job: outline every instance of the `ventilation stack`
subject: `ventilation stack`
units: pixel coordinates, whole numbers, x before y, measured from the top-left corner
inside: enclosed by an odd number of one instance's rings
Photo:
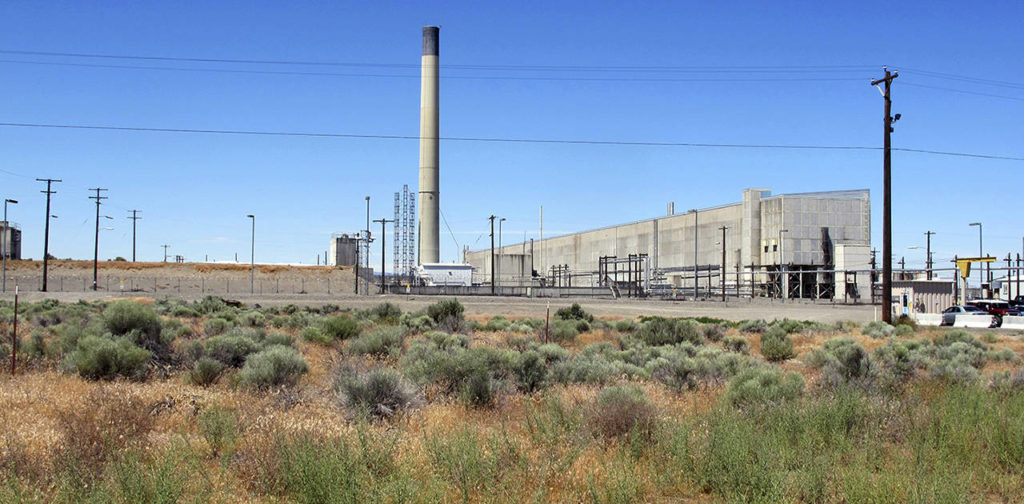
[[[439,85],[438,52],[439,26],[428,26],[423,28],[423,50],[421,64],[421,107],[420,130],[419,187],[419,264],[439,262],[439,106],[438,89]]]

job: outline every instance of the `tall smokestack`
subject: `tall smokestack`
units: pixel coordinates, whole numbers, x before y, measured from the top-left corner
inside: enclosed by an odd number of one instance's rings
[[[419,187],[419,263],[439,263],[439,109],[438,88],[439,84],[438,55],[439,26],[428,26],[423,28],[423,50],[421,64],[421,107],[420,130]]]

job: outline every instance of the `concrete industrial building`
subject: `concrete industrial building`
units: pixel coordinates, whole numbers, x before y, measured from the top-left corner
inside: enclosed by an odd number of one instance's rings
[[[0,221],[0,251],[7,259],[16,260],[20,260],[22,257],[21,249],[22,235],[21,231],[17,224],[4,221]]]
[[[622,287],[624,281],[631,291],[671,293],[680,297],[692,296],[696,266],[699,296],[721,291],[722,239],[725,226],[725,292],[784,297],[870,299],[870,202],[868,190],[858,190],[772,195],[768,189],[746,189],[740,202],[675,215],[670,204],[668,216],[534,241],[503,246],[495,251],[499,286],[557,285]],[[465,260],[474,267],[474,283],[490,283],[491,273],[490,249],[467,252]]]
[[[357,237],[337,233],[331,235],[328,260],[327,264],[331,266],[355,266],[358,256],[358,244]]]

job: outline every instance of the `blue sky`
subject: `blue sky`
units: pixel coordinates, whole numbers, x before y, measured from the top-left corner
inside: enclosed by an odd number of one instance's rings
[[[441,24],[441,135],[455,137],[855,146],[881,146],[882,98],[868,83],[886,64],[901,71],[893,89],[894,111],[903,114],[892,140],[897,147],[1022,157],[1024,83],[1020,2],[271,2],[57,2],[8,0],[0,4],[0,50],[166,57],[351,63],[357,66],[247,64],[111,59],[0,53],[0,122],[417,136],[418,132],[420,29],[427,24]],[[250,213],[257,214],[257,262],[314,262],[332,234],[364,228],[366,194],[372,197],[372,218],[391,217],[393,192],[417,184],[418,144],[413,140],[278,137],[0,127],[0,195],[20,200],[10,217],[24,228],[24,255],[41,257],[44,202],[36,177],[62,178],[53,201],[51,252],[60,257],[90,258],[95,208],[86,188],[109,187],[103,213],[114,217],[100,239],[100,257],[131,256],[130,208],[142,209],[138,240],[140,260],[160,260],[164,243],[190,260],[248,258]],[[461,246],[485,247],[488,214],[505,216],[505,243],[537,234],[539,205],[544,206],[546,236],[662,215],[669,200],[682,210],[737,201],[745,187],[770,187],[774,193],[869,188],[872,194],[874,243],[881,245],[881,151],[785,150],[442,141],[441,149],[441,209],[453,233],[442,226],[442,261],[457,260]],[[923,264],[924,231],[931,229],[937,262],[977,252],[977,230],[967,223],[983,221],[987,253],[1020,252],[1024,235],[1018,199],[1024,186],[1024,162],[895,152],[894,164],[894,252],[912,264]],[[169,70],[74,65],[185,68]]]

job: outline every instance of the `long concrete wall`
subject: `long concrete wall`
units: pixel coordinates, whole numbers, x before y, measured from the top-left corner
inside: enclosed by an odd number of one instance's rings
[[[689,212],[534,241],[531,263],[540,275],[550,275],[552,266],[568,266],[575,276],[574,285],[589,285],[588,281],[598,282],[596,273],[601,256],[613,256],[624,258],[631,254],[648,254],[652,269],[664,271],[669,284],[683,286],[682,278],[690,275],[680,270],[693,268],[694,264],[719,266],[722,262],[722,227],[725,227],[725,267],[727,272],[748,269],[750,265],[773,265],[781,262],[802,265],[825,265],[825,250],[822,246],[822,227],[827,227],[830,243],[870,244],[870,204],[867,190],[771,196],[767,189],[747,189],[741,202]],[[490,249],[468,252],[466,259],[474,268],[477,278],[490,279]],[[524,255],[523,243],[514,243],[500,249],[506,257]],[[501,269],[502,282],[512,282],[511,271],[518,275],[520,268]],[[783,244],[779,250],[780,229],[788,229],[782,236]],[[527,242],[525,260],[529,260],[530,246]]]

